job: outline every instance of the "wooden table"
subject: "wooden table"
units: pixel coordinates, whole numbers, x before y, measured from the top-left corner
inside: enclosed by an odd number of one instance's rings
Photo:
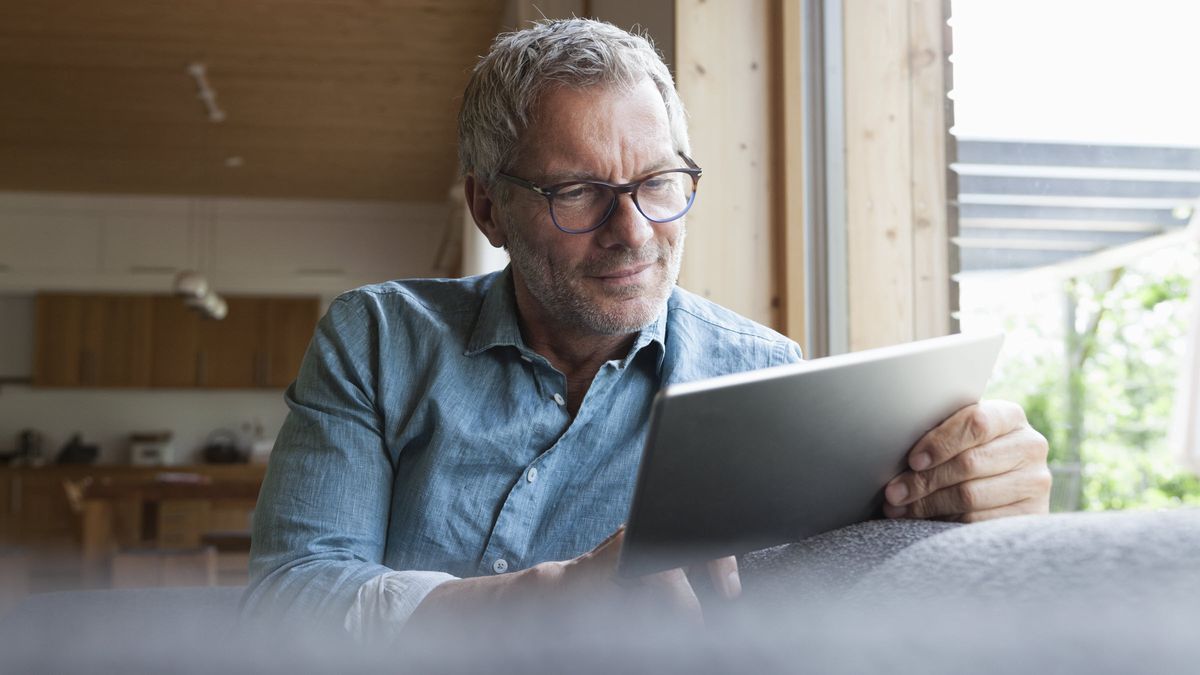
[[[178,474],[172,480],[93,480],[77,486],[81,518],[81,541],[84,584],[88,587],[108,586],[110,558],[120,549],[151,548],[174,551],[199,548],[206,532],[249,529],[249,517],[255,506],[262,478],[247,480],[220,480],[192,474],[183,474],[190,477],[183,481]]]

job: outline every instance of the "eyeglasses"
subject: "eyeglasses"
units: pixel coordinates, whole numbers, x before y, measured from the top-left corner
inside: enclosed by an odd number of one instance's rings
[[[529,181],[503,173],[497,173],[498,177],[545,197],[555,226],[563,232],[575,234],[593,231],[604,225],[615,210],[619,195],[629,193],[638,211],[648,220],[658,223],[670,222],[684,216],[693,204],[702,170],[686,155],[678,153],[688,167],[655,172],[633,182],[622,184],[613,184],[597,181],[571,181],[543,187]]]

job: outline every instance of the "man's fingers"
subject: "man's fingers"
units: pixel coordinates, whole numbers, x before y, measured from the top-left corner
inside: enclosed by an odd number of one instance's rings
[[[984,444],[966,449],[947,460],[924,471],[907,471],[890,481],[884,492],[888,503],[894,505],[905,505],[923,498],[941,489],[970,480],[1003,474],[1030,465],[1043,464],[1045,455],[1044,440],[1032,427],[1025,426],[1013,432]]]
[[[1044,513],[1048,511],[1048,503],[1044,505],[1039,503],[1038,499],[1030,499],[1001,507],[958,515],[949,519],[964,523],[971,523],[1012,516],[1036,513]]]
[[[920,439],[909,453],[909,466],[916,471],[922,471],[944,463],[964,450],[978,446],[1026,425],[1024,410],[1017,404],[1005,401],[984,401],[960,409]]]
[[[894,517],[927,518],[959,516],[969,513],[989,511],[1028,501],[1029,513],[1041,510],[1038,504],[1049,491],[1050,473],[1045,466],[1031,466],[994,476],[966,481],[944,488],[905,506],[884,505],[885,516]]]
[[[658,600],[664,603],[672,610],[698,621],[702,621],[702,612],[700,603],[687,578],[685,571],[681,568],[677,568],[649,575],[642,578],[642,588]]]
[[[735,599],[741,595],[740,577],[735,556],[731,556],[709,561],[706,566],[713,588],[725,598],[731,600]]]

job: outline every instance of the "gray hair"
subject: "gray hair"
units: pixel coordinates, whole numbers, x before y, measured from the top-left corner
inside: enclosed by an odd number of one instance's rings
[[[673,80],[661,56],[647,36],[630,33],[609,23],[586,19],[541,20],[527,29],[498,35],[490,50],[476,65],[465,90],[459,117],[459,155],[461,170],[465,173],[473,173],[486,184],[494,185],[496,176],[517,154],[522,135],[532,122],[533,109],[540,95],[553,86],[583,88],[600,85],[630,89],[648,77],[654,82],[665,104],[675,150],[690,153],[684,109],[675,90]]]

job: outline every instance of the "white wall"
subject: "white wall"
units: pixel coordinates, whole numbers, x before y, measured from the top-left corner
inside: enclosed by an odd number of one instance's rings
[[[7,378],[28,378],[32,373],[35,305],[32,295],[0,295],[0,382]],[[0,402],[0,412],[4,405]],[[0,449],[4,445],[0,439]]]

